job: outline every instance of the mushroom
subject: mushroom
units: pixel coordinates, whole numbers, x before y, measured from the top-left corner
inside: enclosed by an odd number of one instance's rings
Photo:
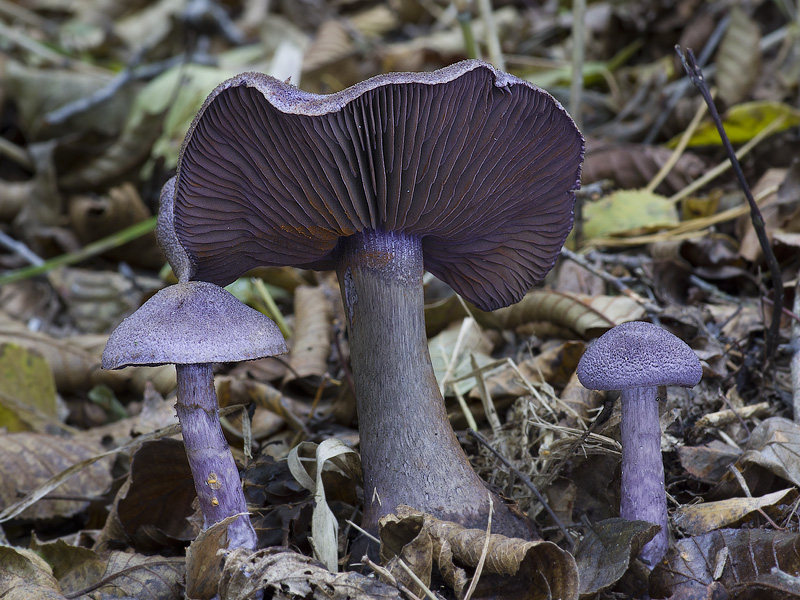
[[[116,369],[128,366],[175,364],[177,379],[177,413],[195,486],[206,527],[234,515],[241,515],[228,528],[228,548],[256,549],[256,535],[250,521],[238,471],[221,428],[211,363],[250,360],[286,352],[286,345],[276,325],[267,317],[242,303],[227,291],[212,283],[186,280],[191,271],[169,241],[169,233],[162,221],[158,235],[163,247],[179,278],[179,283],[161,290],[121,323],[110,336],[102,356],[102,368]],[[162,206],[171,200],[172,187],[170,182],[162,194]]]
[[[424,267],[482,309],[491,310],[516,302],[551,269],[570,229],[583,152],[583,139],[567,112],[547,92],[474,59],[429,73],[399,73],[377,76],[331,96],[312,95],[261,73],[244,73],[220,85],[206,100],[183,144],[175,186],[174,235],[194,270],[193,277],[224,285],[258,264],[337,270],[346,314],[357,403],[365,498],[363,526],[376,532],[379,519],[402,503],[469,526],[485,527],[489,506],[486,487],[473,470],[451,427],[430,361],[424,325],[422,276]],[[510,535],[530,536],[529,524],[501,502],[494,501],[493,530]]]
[[[692,387],[698,384],[702,377],[702,368],[698,357],[686,343],[660,327],[644,322],[628,322],[612,328],[597,339],[582,356],[577,369],[578,378],[584,387],[595,390],[620,390],[622,459],[620,517],[630,520],[642,520],[659,525],[661,529],[652,540],[645,545],[640,555],[642,561],[652,567],[662,559],[668,547],[668,522],[664,471],[661,453],[661,434],[657,396],[657,387],[668,385]]]

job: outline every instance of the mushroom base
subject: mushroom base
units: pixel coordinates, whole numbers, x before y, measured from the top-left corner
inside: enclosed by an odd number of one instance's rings
[[[257,538],[250,520],[238,471],[221,427],[211,364],[177,365],[177,403],[176,408],[189,463],[206,527],[235,515],[241,515],[228,526],[228,549],[239,547],[252,550],[256,548]]]
[[[642,520],[659,525],[661,529],[652,540],[645,545],[640,555],[641,560],[652,568],[662,559],[668,549],[668,518],[666,502],[665,478],[661,448],[661,435],[656,387],[626,389],[621,391],[621,438],[622,448],[620,513],[622,518],[630,520]]]
[[[337,269],[350,338],[351,360],[357,403],[365,501],[363,527],[373,533],[377,532],[379,519],[392,512],[400,505],[408,505],[443,519],[454,521],[472,528],[485,528],[489,511],[489,490],[473,470],[450,425],[430,360],[424,320],[422,247],[419,240],[399,234],[372,231],[356,234],[340,241]],[[492,523],[493,532],[515,537],[531,538],[530,523],[495,496]]]

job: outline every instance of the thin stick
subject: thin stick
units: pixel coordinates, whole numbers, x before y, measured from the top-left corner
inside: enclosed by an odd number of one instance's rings
[[[573,44],[572,65],[572,76],[570,92],[570,113],[578,129],[582,130],[582,104],[584,77],[583,72],[585,49],[585,24],[586,0],[573,0],[573,9],[572,38]],[[581,248],[584,239],[583,226],[583,196],[576,196],[574,210],[574,242],[576,248]]]
[[[773,308],[772,321],[766,335],[764,358],[766,362],[771,362],[776,348],[779,342],[781,317],[784,302],[782,277],[779,264],[772,251],[769,239],[767,235],[763,218],[750,189],[715,106],[708,87],[691,49],[687,49],[688,59],[682,52],[678,45],[676,50],[693,84],[697,87],[708,107],[712,118],[716,126],[737,178],[750,207],[751,220],[771,275],[773,288]]]
[[[46,261],[42,264],[23,268],[0,275],[0,286],[11,282],[29,278],[48,272],[59,267],[75,264],[136,239],[154,230],[156,225],[157,217],[154,216],[92,243],[77,251],[59,256]]]
[[[536,497],[550,516],[553,521],[559,528],[565,537],[566,542],[570,549],[574,548],[574,542],[568,531],[531,480],[514,466],[500,453],[478,432],[469,428],[466,433],[475,439],[485,447],[526,485]]]
[[[667,161],[649,183],[645,190],[652,193],[669,173],[678,161],[680,157],[683,153],[691,137],[699,125],[701,120],[706,113],[707,107],[705,104],[701,104],[698,108],[689,125],[684,132],[681,137],[678,144]]]
[[[730,161],[723,161],[707,172],[701,177],[690,184],[669,198],[671,202],[676,203],[693,193],[732,167]],[[738,150],[735,155],[738,160],[741,160],[761,142],[773,133],[782,125],[785,120],[785,116],[780,116],[774,120],[758,133]]]
[[[505,71],[505,61],[503,57],[496,25],[493,14],[491,0],[477,0],[478,5],[481,16],[484,23],[485,38],[488,54],[491,62],[498,70]]]
[[[792,356],[790,361],[791,367],[791,376],[793,400],[793,413],[795,422],[800,422],[800,322],[794,321],[792,327],[791,346]],[[800,315],[800,278],[795,288],[795,293],[793,311],[796,315]]]
[[[488,516],[484,542],[479,560],[475,569],[475,573],[464,596],[464,600],[470,600],[476,588],[483,570],[489,546],[491,531],[493,508],[493,501],[492,496],[489,492],[488,496],[489,504],[489,514]]]

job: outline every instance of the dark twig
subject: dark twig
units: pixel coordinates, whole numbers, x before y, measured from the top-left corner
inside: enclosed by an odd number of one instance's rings
[[[765,343],[765,362],[771,362],[774,352],[779,342],[780,324],[784,301],[783,286],[779,264],[772,251],[763,218],[745,178],[730,141],[726,133],[719,114],[715,106],[701,69],[698,65],[691,49],[687,49],[687,56],[683,54],[680,47],[676,45],[676,50],[688,75],[703,97],[718,131],[740,185],[750,206],[751,220],[771,275],[773,287],[773,306],[772,321],[768,330]]]
[[[478,432],[472,429],[467,429],[467,434],[472,437],[485,447],[512,472],[518,478],[528,487],[547,512],[553,521],[559,528],[563,534],[570,550],[574,548],[574,542],[568,531],[531,480],[511,464],[510,461],[494,448],[485,437]]]

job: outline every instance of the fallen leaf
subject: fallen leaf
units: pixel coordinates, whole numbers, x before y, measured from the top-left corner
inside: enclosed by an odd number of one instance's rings
[[[658,530],[658,526],[644,521],[630,521],[620,518],[611,518],[591,525],[576,545],[573,553],[576,561],[579,575],[581,595],[594,594],[606,590],[616,583],[626,572],[631,562],[640,552],[643,546],[654,537]]]
[[[680,222],[675,204],[665,197],[643,189],[637,190],[619,190],[598,201],[585,204],[583,208],[585,221],[584,234],[586,240],[614,235],[635,235],[676,225]]]
[[[267,548],[251,554],[240,548],[228,554],[219,587],[219,600],[243,600],[254,598],[259,590],[263,591],[263,596],[272,600],[406,600],[399,590],[373,578],[351,571],[338,574],[332,573],[315,560],[282,548]]]
[[[411,589],[420,589],[397,564],[397,557],[415,555],[414,564],[427,570],[415,573],[423,582],[430,583],[432,577],[431,566],[435,566],[459,599],[463,598],[472,575],[483,552],[486,536],[486,531],[465,528],[454,523],[442,521],[406,506],[400,506],[395,513],[380,519],[381,559],[393,575]],[[495,599],[532,600],[555,598],[576,599],[580,593],[577,566],[572,555],[550,542],[515,539],[491,533],[480,581],[473,598],[491,597]]]
[[[689,535],[697,535],[735,524],[756,512],[780,503],[790,503],[793,498],[786,496],[796,496],[796,491],[793,487],[759,497],[730,498],[723,500],[682,506],[674,511],[673,518],[675,525]]]
[[[59,422],[56,400],[56,390],[53,376],[48,364],[40,355],[14,344],[0,344],[0,427],[12,432],[34,430],[43,432],[48,423]]]

